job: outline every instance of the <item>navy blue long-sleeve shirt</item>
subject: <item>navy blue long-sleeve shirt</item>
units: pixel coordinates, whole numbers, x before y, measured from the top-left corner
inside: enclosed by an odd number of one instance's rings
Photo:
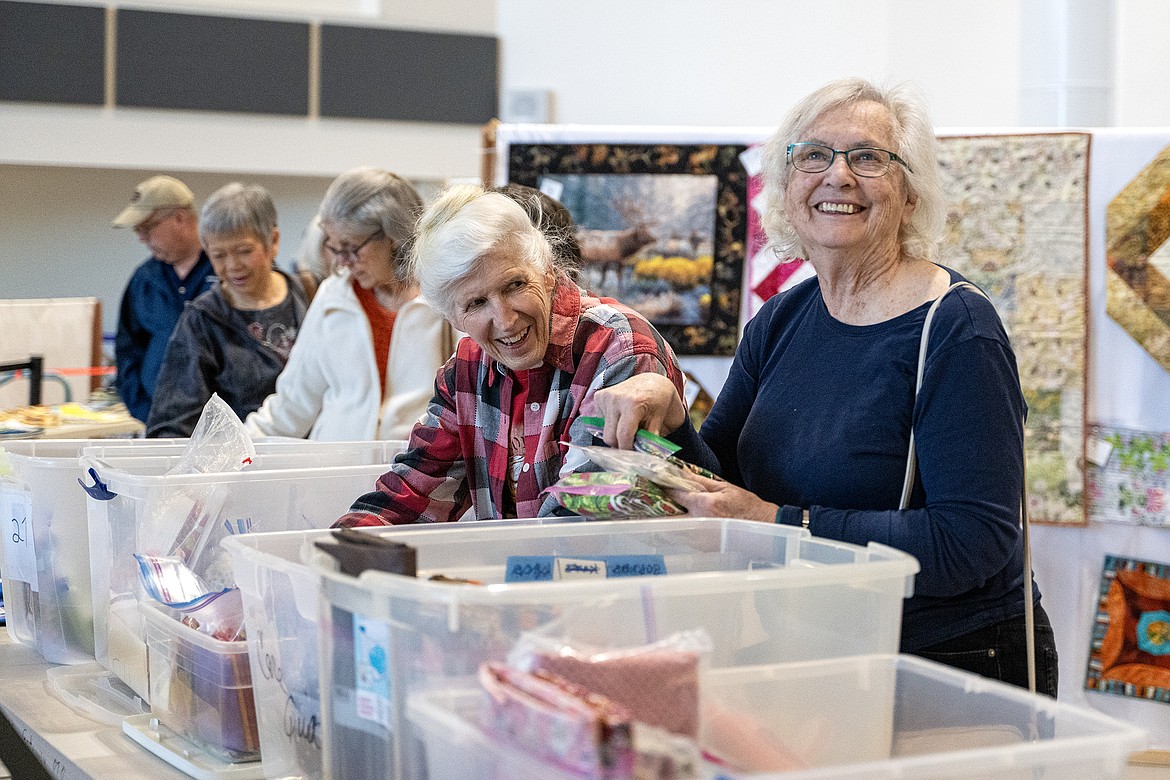
[[[115,344],[116,375],[115,384],[121,398],[133,416],[145,423],[148,419],[158,374],[164,361],[168,342],[185,305],[209,289],[215,274],[206,253],[201,251],[199,260],[184,279],[180,279],[172,266],[153,257],[142,263],[132,275],[122,297]]]
[[[915,651],[1023,613],[1023,549],[1018,524],[1022,477],[1023,401],[1014,353],[993,305],[974,291],[960,289],[945,298],[934,317],[922,388],[915,402],[914,389],[920,335],[929,303],[878,325],[851,326],[831,318],[815,277],[768,301],[747,327],[726,383],[700,433],[728,479],[783,507],[781,522],[800,524],[801,509],[810,508],[810,529],[815,535],[862,545],[873,540],[911,553],[921,562],[913,596],[904,607],[902,651]],[[909,509],[898,510],[912,424],[918,453],[918,474]],[[683,449],[699,463],[708,454]],[[951,270],[953,282],[963,278]]]

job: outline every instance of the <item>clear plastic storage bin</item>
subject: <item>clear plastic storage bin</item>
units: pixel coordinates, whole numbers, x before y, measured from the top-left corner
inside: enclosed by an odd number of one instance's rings
[[[258,726],[266,773],[271,777],[319,778],[322,774],[322,745],[317,632],[318,624],[319,576],[310,566],[301,562],[303,546],[328,537],[329,531],[297,533],[267,533],[228,538],[223,544],[231,555],[235,581],[241,591],[258,718]]]
[[[148,670],[144,629],[138,605],[145,597],[133,553],[168,555],[182,539],[188,565],[212,584],[231,585],[230,559],[218,542],[234,534],[325,528],[347,511],[354,499],[372,488],[405,442],[256,442],[257,461],[242,472],[183,475],[167,475],[177,456],[109,457],[100,460],[84,455],[82,461],[88,472],[89,496],[87,500],[96,659],[130,686],[140,696],[149,699]],[[188,534],[190,528],[202,529],[200,534]]]
[[[17,440],[0,443],[0,511],[13,525],[5,535],[4,551],[11,564],[2,568],[9,635],[15,640],[33,646],[52,664],[81,664],[94,660],[94,619],[89,545],[78,543],[88,537],[86,495],[77,480],[91,481],[78,460],[82,455],[111,462],[140,463],[152,471],[173,465],[188,443],[187,439],[65,439],[57,440]],[[405,446],[403,442],[306,442],[302,440],[266,439],[257,443],[258,456],[270,466],[365,464],[390,459]],[[128,457],[142,460],[121,461]]]
[[[260,759],[260,745],[247,644],[244,640],[222,641],[189,627],[167,613],[159,604],[145,603],[140,607],[145,620],[148,653],[151,668],[150,689],[151,711],[164,725],[226,763],[255,761]]]
[[[1086,708],[1077,707],[915,657],[903,655],[868,655],[830,660],[712,670],[703,676],[700,746],[724,761],[705,763],[701,777],[731,780],[916,780],[1104,780],[1124,777],[1128,755],[1143,746],[1145,736],[1139,729]],[[499,778],[538,777],[548,780],[577,778],[487,734],[479,725],[480,690],[467,688],[421,692],[409,698],[408,719],[425,744],[426,776],[430,780],[495,780]]]
[[[323,775],[321,713],[317,632],[319,620],[320,575],[306,560],[312,556],[314,542],[330,538],[331,530],[253,534],[229,537],[221,543],[231,556],[234,578],[242,596],[265,771],[268,776],[284,778],[319,778]],[[394,529],[367,529],[376,535],[438,529],[416,525]],[[552,521],[503,520],[478,523],[479,528]],[[564,522],[581,521],[575,518],[564,518]]]
[[[85,495],[77,481],[83,474],[78,460],[83,448],[95,444],[95,440],[13,440],[0,444],[0,511],[8,524],[5,529],[4,550],[8,564],[2,567],[8,634],[15,640],[35,647],[49,663],[78,664],[94,659],[93,617],[90,584],[90,552],[87,544],[87,515]],[[132,451],[143,440],[115,439],[101,442],[108,453]]]
[[[327,612],[320,616],[325,777],[347,778],[426,777],[421,732],[406,720],[406,701],[419,694],[473,688],[475,672],[485,660],[502,661],[524,632],[537,629],[579,645],[614,648],[644,645],[683,630],[703,628],[714,642],[709,665],[717,668],[898,651],[903,598],[910,593],[918,564],[911,556],[876,543],[865,547],[815,538],[803,529],[740,520],[679,518],[522,525],[506,529],[463,527],[382,534],[417,548],[419,576],[414,578],[369,571],[356,578],[338,574],[322,553],[316,555]],[[505,583],[508,556],[545,556],[565,561],[628,555],[659,556],[666,575]],[[431,574],[475,580],[484,585],[453,584],[428,580]]]

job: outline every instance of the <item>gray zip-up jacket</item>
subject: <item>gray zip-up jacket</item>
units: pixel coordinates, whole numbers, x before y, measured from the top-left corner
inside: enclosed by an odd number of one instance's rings
[[[187,304],[170,340],[162,368],[159,373],[147,427],[147,437],[186,437],[190,435],[212,393],[218,393],[241,419],[257,409],[275,388],[276,379],[284,367],[288,356],[264,344],[249,332],[250,318],[228,305],[217,281],[212,288]],[[294,325],[299,330],[307,309],[307,298],[300,283],[281,270],[277,269],[286,279],[294,310]]]

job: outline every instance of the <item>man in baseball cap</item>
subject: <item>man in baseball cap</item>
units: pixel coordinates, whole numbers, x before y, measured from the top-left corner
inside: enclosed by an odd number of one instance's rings
[[[111,223],[116,228],[132,228],[136,236],[151,252],[151,257],[137,267],[131,277],[122,298],[115,347],[117,371],[116,386],[123,401],[133,416],[145,422],[149,414],[156,380],[164,358],[168,341],[185,304],[209,288],[214,277],[210,261],[200,245],[193,192],[185,183],[171,176],[158,175],[138,184],[129,202]]]
[[[116,228],[133,227],[145,221],[156,209],[171,208],[194,209],[194,194],[186,184],[172,176],[158,175],[144,181],[137,186],[129,204],[115,218],[111,224]]]

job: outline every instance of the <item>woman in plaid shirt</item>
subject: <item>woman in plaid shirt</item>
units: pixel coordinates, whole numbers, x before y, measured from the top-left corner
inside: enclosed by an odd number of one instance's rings
[[[468,335],[436,376],[435,393],[423,418],[414,426],[407,451],[397,457],[374,491],[361,496],[335,525],[350,526],[457,521],[470,506],[476,519],[546,516],[559,508],[555,500],[540,493],[567,473],[589,467],[586,459],[564,445],[593,443],[577,419],[596,413],[595,392],[639,373],[654,372],[670,379],[682,399],[683,375],[671,348],[643,316],[612,299],[594,297],[574,284],[557,264],[562,262],[549,237],[531,221],[523,208],[505,195],[472,185],[452,186],[420,219],[411,259],[411,270],[426,297],[454,326]]]

